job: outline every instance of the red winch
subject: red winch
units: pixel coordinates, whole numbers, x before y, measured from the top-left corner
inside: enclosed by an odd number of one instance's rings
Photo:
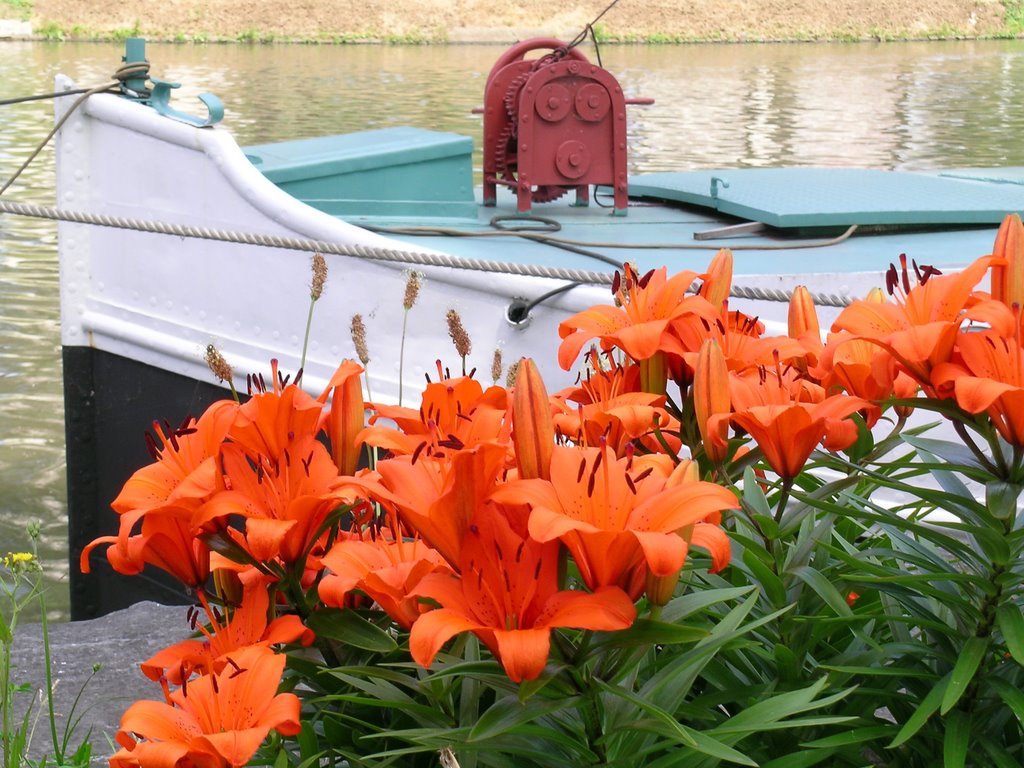
[[[516,191],[519,213],[530,213],[532,204],[554,200],[571,190],[576,191],[575,205],[589,205],[589,184],[609,185],[614,191],[614,213],[624,216],[627,206],[626,103],[653,103],[648,99],[626,100],[616,78],[604,69],[592,63],[578,49],[553,38],[537,38],[518,43],[505,52],[492,67],[485,88],[484,121],[484,205],[495,205],[497,184],[507,185]],[[527,52],[544,49],[551,51],[537,59],[524,59]]]

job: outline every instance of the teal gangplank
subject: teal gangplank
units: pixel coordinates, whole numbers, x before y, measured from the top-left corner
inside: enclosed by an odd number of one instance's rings
[[[864,225],[907,225],[998,224],[1008,213],[1024,211],[1024,185],[1012,181],[1015,175],[1004,169],[999,179],[987,179],[983,173],[969,178],[966,168],[956,178],[934,174],[863,169],[809,168],[741,169],[654,173],[630,178],[630,195],[657,198],[710,208],[731,216],[780,228]]]

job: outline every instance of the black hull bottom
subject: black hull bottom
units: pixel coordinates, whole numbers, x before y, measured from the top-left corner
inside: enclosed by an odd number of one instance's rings
[[[119,520],[109,506],[131,474],[152,460],[143,437],[154,421],[166,420],[176,427],[186,416],[199,416],[211,402],[228,396],[226,390],[109,353],[85,347],[63,347],[68,498],[71,620],[92,619],[146,599],[166,604],[185,604],[192,601],[184,586],[149,566],[140,576],[126,577],[112,571],[100,547],[91,552],[91,574],[82,574],[79,568],[79,556],[84,547],[97,536],[115,534]]]

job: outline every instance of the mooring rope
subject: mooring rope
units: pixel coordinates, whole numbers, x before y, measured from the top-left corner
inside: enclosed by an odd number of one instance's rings
[[[612,285],[614,273],[525,264],[417,251],[358,245],[342,245],[325,241],[183,225],[140,219],[83,212],[0,199],[0,212],[52,220],[109,227],[150,233],[266,247],[270,247],[421,266],[429,266],[563,280],[592,285]],[[786,290],[733,285],[730,295],[736,298],[788,303],[792,294]],[[850,297],[839,294],[812,294],[813,301],[819,306],[846,307],[851,301]]]
[[[121,65],[111,77],[111,81],[102,85],[86,89],[77,89],[67,92],[67,95],[80,94],[52,129],[14,173],[0,188],[1,196],[27,168],[76,110],[92,95],[109,91],[113,88],[124,85],[127,80],[133,78],[145,78],[149,70],[149,62],[133,62]],[[57,97],[64,94],[46,94],[5,102],[12,103],[43,98]]]
[[[613,273],[548,267],[442,254],[358,245],[342,245],[324,241],[175,224],[125,217],[89,213],[9,201],[0,200],[0,211],[24,216],[176,236],[266,247],[270,247],[400,263],[568,280],[595,285],[612,285]]]

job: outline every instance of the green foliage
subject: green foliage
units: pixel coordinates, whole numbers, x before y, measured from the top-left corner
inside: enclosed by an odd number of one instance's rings
[[[1024,34],[1024,0],[1002,0],[1002,4],[1004,8],[1004,26],[1009,34],[1014,35],[1019,35]]]
[[[0,18],[12,18],[26,21],[30,18],[33,7],[33,0],[0,0]]]
[[[237,42],[253,44],[271,43],[275,39],[272,33],[262,32],[255,28],[249,28],[240,32],[235,38]]]
[[[68,714],[63,731],[58,731],[56,714],[54,708],[52,669],[45,601],[41,586],[41,568],[34,552],[8,553],[0,558],[0,761],[0,768],[45,768],[49,766],[76,768],[89,768],[92,748],[87,735],[77,748],[72,749],[72,740],[81,717],[76,715],[77,697]],[[15,682],[12,664],[12,649],[19,620],[27,609],[38,607],[43,636],[42,647],[46,680],[40,686]],[[29,759],[28,752],[39,715],[35,710],[36,694],[41,693],[46,706],[46,722],[50,739],[49,752],[38,761]],[[29,527],[29,536],[34,546],[39,536],[38,525]],[[25,700],[21,716],[17,717],[15,704]]]
[[[760,598],[751,588],[719,587],[675,598],[654,617],[620,633],[564,632],[556,639],[556,658],[539,679],[518,686],[510,682],[498,664],[483,654],[476,638],[464,636],[426,672],[409,661],[406,636],[389,652],[368,652],[346,647],[344,661],[334,666],[293,658],[290,666],[298,691],[303,691],[309,728],[294,739],[275,738],[262,755],[267,763],[347,760],[350,766],[436,766],[441,751],[449,750],[463,766],[600,766],[670,765],[764,764],[779,744],[796,745],[796,733],[844,723],[849,717],[809,714],[844,699],[851,691],[834,689],[824,678],[780,692],[772,679],[756,675],[756,653],[737,668],[739,648],[744,656],[755,649],[757,635],[779,614],[755,615]]]
[[[63,41],[67,36],[63,28],[58,22],[48,21],[33,27],[34,34],[41,37],[46,40],[51,41]]]
[[[117,28],[110,33],[110,39],[117,41],[123,41],[129,38],[137,37],[141,36],[142,32],[139,20],[135,19],[131,27]]]

